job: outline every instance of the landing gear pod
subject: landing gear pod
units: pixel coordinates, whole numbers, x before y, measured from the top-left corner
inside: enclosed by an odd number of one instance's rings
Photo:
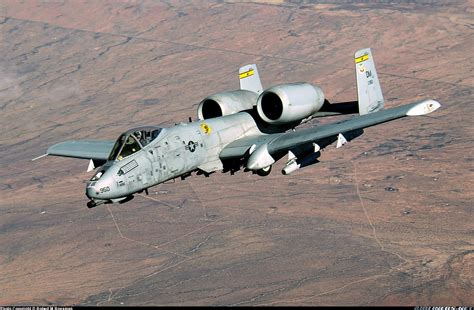
[[[257,175],[262,176],[262,177],[267,176],[271,173],[272,168],[271,164],[270,166],[257,170],[256,173]]]
[[[257,171],[262,169],[266,169],[274,163],[275,163],[275,159],[269,154],[267,144],[266,144],[259,146],[256,150],[252,152],[248,160],[247,161],[247,166],[246,164],[247,169],[255,171]]]

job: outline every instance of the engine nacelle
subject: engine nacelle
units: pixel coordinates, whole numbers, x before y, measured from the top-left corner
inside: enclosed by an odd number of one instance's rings
[[[245,90],[235,90],[237,91],[222,92],[211,95],[200,102],[197,112],[199,120],[202,120],[216,117],[234,114],[246,110],[252,109],[257,102],[258,94],[254,92]]]
[[[320,88],[308,83],[293,83],[274,86],[266,90],[258,97],[257,104],[257,109],[260,117],[267,123],[278,125],[301,120],[311,115],[320,110],[324,103],[324,94]]]

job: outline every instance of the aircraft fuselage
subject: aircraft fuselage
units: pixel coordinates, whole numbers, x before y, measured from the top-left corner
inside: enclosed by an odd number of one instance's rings
[[[86,195],[91,199],[97,202],[119,201],[135,193],[199,169],[205,173],[209,173],[222,169],[222,163],[219,158],[219,154],[223,148],[237,138],[253,135],[261,135],[255,121],[250,114],[243,112],[222,117],[189,123],[183,123],[164,129],[160,136],[137,152],[121,159],[109,160],[87,184]]]
[[[185,178],[195,171],[206,176],[215,171],[234,172],[245,166],[246,170],[264,177],[269,174],[273,165],[287,154],[288,158],[281,174],[287,175],[301,168],[317,163],[323,149],[336,142],[336,149],[360,136],[366,128],[408,116],[426,115],[436,110],[441,106],[439,102],[429,99],[386,109],[371,49],[365,48],[355,52],[354,59],[358,101],[331,104],[319,86],[304,82],[289,83],[276,85],[264,90],[255,64],[245,65],[239,69],[240,89],[215,93],[206,97],[198,104],[197,113],[199,121],[178,124],[170,128],[163,128],[155,126],[144,126],[131,129],[121,134],[116,141],[104,140],[69,140],[50,146],[47,151],[47,155],[89,159],[88,171],[99,168],[86,187],[86,195],[91,199],[87,205],[91,208],[103,203],[125,202],[133,198],[133,194],[144,191],[148,194],[148,188],[178,177]],[[343,115],[360,114],[356,117],[314,127],[295,129],[299,125],[317,117]]]

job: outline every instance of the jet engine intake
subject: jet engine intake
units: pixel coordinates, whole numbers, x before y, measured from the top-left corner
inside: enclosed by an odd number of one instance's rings
[[[200,102],[197,112],[199,121],[211,118],[234,114],[246,110],[252,109],[257,101],[258,95],[254,92],[246,90],[237,90],[235,91],[221,92],[209,96]]]
[[[257,110],[260,117],[266,122],[272,124],[279,125],[296,121],[302,120],[320,110],[324,103],[324,94],[320,88],[308,83],[293,83],[274,86],[266,90],[258,97],[257,104]]]

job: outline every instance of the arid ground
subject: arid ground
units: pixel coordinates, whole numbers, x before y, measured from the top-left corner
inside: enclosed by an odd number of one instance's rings
[[[125,305],[474,305],[474,190],[474,104],[474,1],[323,1],[260,2],[220,1],[29,1],[1,0],[0,5],[0,304]],[[208,178],[197,176],[151,188],[149,196],[140,195],[126,204],[103,205],[93,209],[86,208],[85,183],[93,174],[86,172],[87,160],[48,157],[32,162],[32,158],[42,155],[50,145],[69,139],[116,139],[124,130],[143,124],[169,126],[196,116],[197,103],[212,92],[238,89],[238,67],[256,62],[265,88],[278,83],[305,81],[320,85],[331,102],[356,100],[353,52],[371,46],[388,108],[430,97],[442,102],[442,108],[428,116],[403,119],[367,129],[363,136],[338,149],[331,145],[322,153],[321,162],[284,177],[280,172],[285,160],[276,163],[272,173],[265,178],[240,171],[234,175],[215,173]],[[325,117],[304,126],[312,126],[337,120]]]

